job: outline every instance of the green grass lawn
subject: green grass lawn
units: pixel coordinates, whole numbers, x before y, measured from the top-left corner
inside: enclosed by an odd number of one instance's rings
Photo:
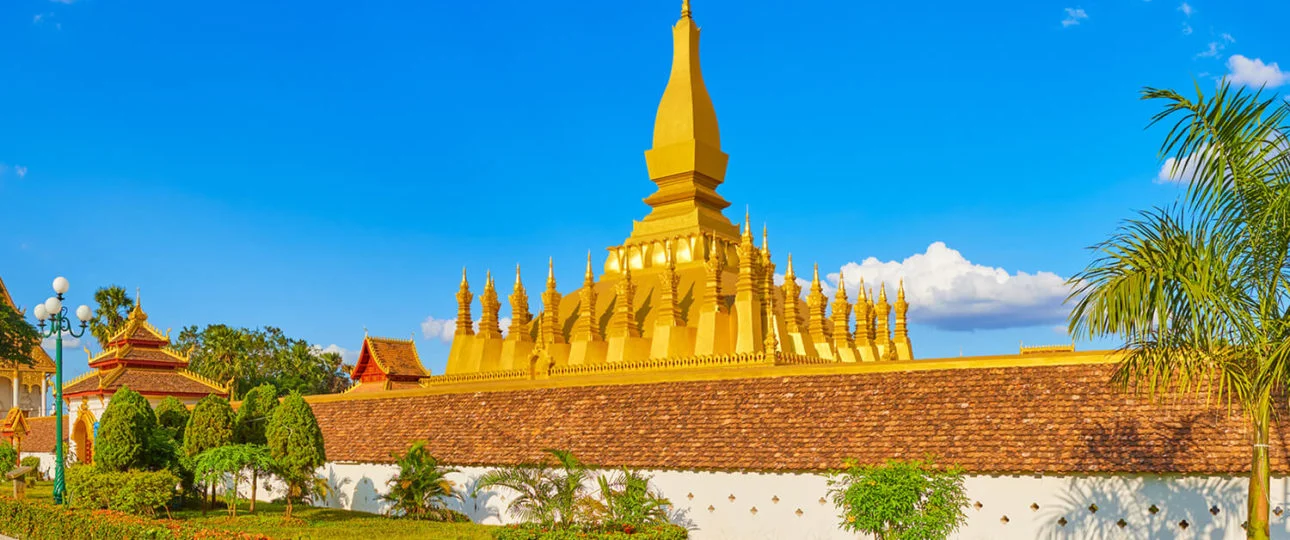
[[[494,527],[470,523],[442,523],[393,519],[361,512],[297,505],[293,506],[293,518],[289,521],[284,519],[285,505],[257,502],[255,514],[247,512],[247,502],[243,500],[239,504],[237,518],[230,518],[224,508],[204,514],[199,510],[183,510],[172,513],[172,518],[207,528],[238,532],[258,533],[277,539],[381,538],[386,539],[452,539],[475,540],[491,539]],[[27,490],[27,499],[52,503],[52,482],[42,482]],[[6,488],[3,495],[10,496],[11,492]],[[168,519],[162,514],[159,519]]]

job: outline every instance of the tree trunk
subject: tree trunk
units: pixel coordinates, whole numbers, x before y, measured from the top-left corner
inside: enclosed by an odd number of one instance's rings
[[[251,490],[249,504],[249,512],[252,513],[255,511],[255,506],[257,495],[258,473],[258,469],[252,467]]]
[[[286,505],[285,518],[289,520],[292,516],[292,496],[291,498],[292,490],[289,483],[286,492]]]
[[[1247,537],[1252,540],[1268,540],[1270,535],[1269,524],[1269,512],[1270,472],[1269,451],[1270,397],[1263,397],[1256,405],[1253,415],[1253,444],[1251,474],[1248,495],[1248,510]]]

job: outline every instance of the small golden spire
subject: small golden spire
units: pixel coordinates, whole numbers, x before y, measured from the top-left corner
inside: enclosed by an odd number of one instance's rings
[[[690,4],[689,0],[682,0],[681,17],[684,18],[691,18],[692,15],[691,12]]]
[[[868,300],[867,294],[865,288],[864,279],[862,275],[859,283],[858,302],[862,303]]]
[[[847,296],[845,290],[845,278],[842,270],[840,270],[839,274],[837,290],[835,294],[835,300],[847,300]]]
[[[462,278],[460,284],[463,288],[467,286],[467,269],[464,265],[462,271]]]
[[[493,290],[494,288],[494,284],[493,279],[491,276],[491,268],[486,271],[486,279],[484,287],[484,291]]]
[[[768,229],[766,224],[764,222],[763,227],[763,234],[761,250],[768,251]]]
[[[822,288],[819,277],[818,264],[819,263],[815,263],[814,267],[812,284],[811,291],[814,292],[818,291],[822,292]]]
[[[903,284],[903,278],[899,279],[899,284],[897,300],[899,302],[903,302],[905,299],[905,294]]]
[[[591,253],[589,249],[587,256],[586,268],[584,280],[584,285],[589,286],[594,285],[595,278],[591,258]]]
[[[791,252],[787,256],[787,267],[785,277],[785,282],[792,281],[795,279],[795,275],[793,267],[792,256]]]
[[[553,257],[549,257],[548,270],[548,283],[554,282]]]
[[[521,276],[520,265],[521,264],[517,263],[516,268],[516,280],[515,282],[517,286],[521,286]]]
[[[885,286],[885,282],[881,282],[880,287],[879,298],[879,302],[885,304],[887,303],[887,299]]]

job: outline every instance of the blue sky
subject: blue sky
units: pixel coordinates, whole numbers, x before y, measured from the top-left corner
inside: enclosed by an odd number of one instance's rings
[[[584,253],[620,243],[648,209],[640,200],[654,191],[642,160],[671,61],[670,30],[680,1],[616,2],[181,2],[94,0],[9,0],[0,6],[0,275],[23,306],[45,298],[53,276],[66,275],[74,285],[69,302],[84,303],[98,285],[140,286],[153,322],[164,329],[192,324],[273,325],[320,345],[357,350],[363,335],[416,336],[425,363],[440,374],[448,348],[434,330],[455,313],[454,293],[463,264],[477,286],[488,267],[507,275],[520,262],[532,292],[550,255],[565,292],[578,284]],[[830,273],[852,262],[851,275],[910,278],[914,353],[920,357],[1013,353],[1019,343],[1064,342],[1059,284],[1090,260],[1085,247],[1106,236],[1130,211],[1173,200],[1179,187],[1159,179],[1161,130],[1143,130],[1158,105],[1138,101],[1140,87],[1212,88],[1217,77],[1283,86],[1290,50],[1279,24],[1290,16],[1287,2],[1142,1],[874,4],[846,1],[693,0],[694,16],[703,28],[702,63],[731,162],[722,192],[737,216],[747,204],[757,225],[767,223],[778,266],[790,250],[800,266],[815,260]],[[79,353],[67,364],[72,375],[86,369]]]

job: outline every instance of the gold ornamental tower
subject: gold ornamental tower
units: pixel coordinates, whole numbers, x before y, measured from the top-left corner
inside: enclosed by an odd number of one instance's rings
[[[623,371],[649,372],[748,365],[847,363],[913,359],[906,324],[903,284],[899,291],[892,338],[884,289],[876,309],[862,283],[853,305],[843,286],[837,290],[830,306],[817,270],[805,301],[789,254],[782,286],[777,284],[764,227],[760,247],[754,242],[750,217],[746,213],[741,228],[722,213],[730,205],[716,190],[724,182],[728,157],[722,150],[716,113],[700,69],[699,29],[686,0],[672,32],[673,52],[671,72],[656,115],[651,149],[645,152],[647,171],[657,190],[643,200],[651,209],[622,244],[609,248],[598,280],[589,254],[581,288],[562,295],[557,289],[551,261],[538,315],[531,315],[519,272],[510,298],[511,322],[504,337],[498,324],[500,304],[491,274],[486,277],[478,332],[471,318],[474,297],[464,275],[457,296],[459,317],[444,376],[427,378],[425,385],[481,380],[533,379]],[[849,329],[852,312],[856,318],[854,335]]]

